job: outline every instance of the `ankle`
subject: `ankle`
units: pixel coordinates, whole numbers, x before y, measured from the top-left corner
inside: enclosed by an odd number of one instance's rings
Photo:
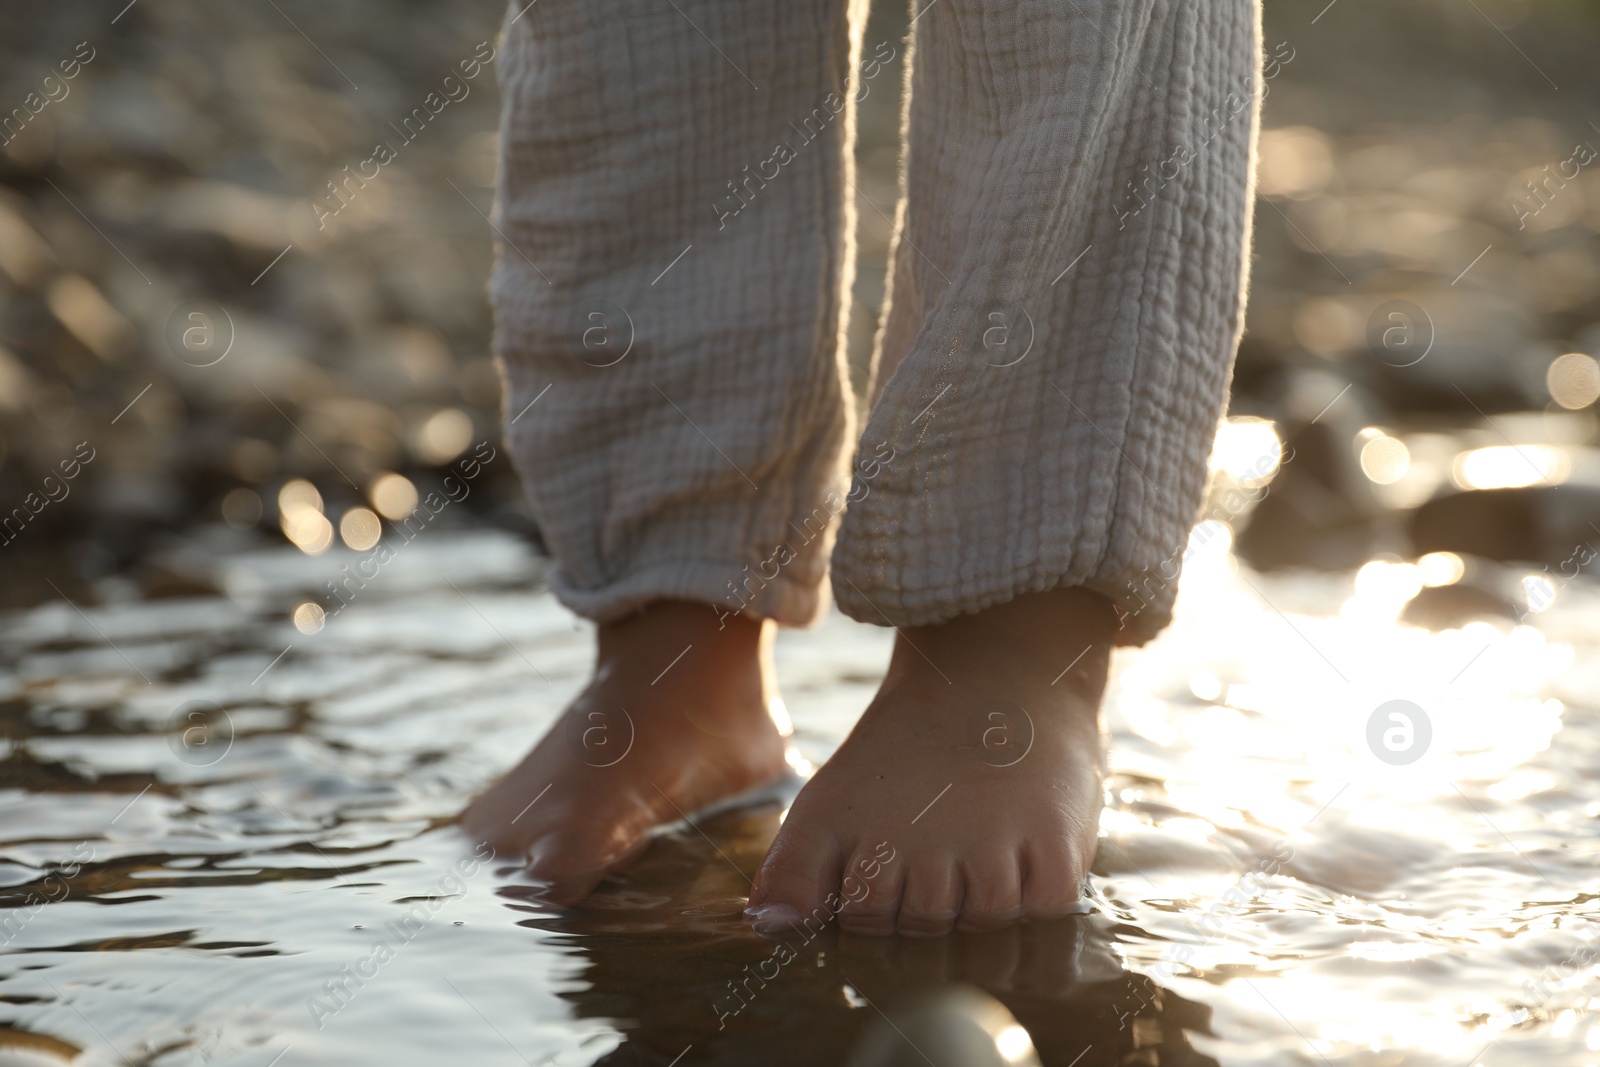
[[[694,645],[727,662],[756,659],[760,656],[769,622],[740,615],[729,615],[706,603],[683,600],[657,600],[649,603],[620,619],[601,624],[597,631],[597,655],[601,662],[630,658],[640,653],[654,657],[664,647]]]
[[[1104,687],[1117,624],[1115,608],[1107,598],[1082,587],[1064,587],[1044,592],[1024,594],[1004,603],[935,624],[903,629],[897,642],[892,669],[925,670],[936,664],[945,675],[952,669],[980,677],[1004,671],[1020,686],[1068,687],[1097,701]],[[1019,660],[1028,666],[1018,675]]]
[[[680,600],[653,601],[622,619],[603,624],[598,628],[595,675],[598,682],[648,689],[662,696],[700,703],[764,703],[775,695],[771,655],[776,626],[771,621],[728,615],[709,604]]]

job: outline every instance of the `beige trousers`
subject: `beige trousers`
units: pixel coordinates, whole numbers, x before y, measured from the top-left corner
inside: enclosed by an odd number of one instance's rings
[[[509,8],[500,65],[504,96],[493,296],[497,351],[507,378],[506,432],[548,552],[554,593],[575,612],[605,622],[656,598],[691,598],[797,625],[813,621],[826,606],[830,557],[833,595],[851,617],[896,626],[928,624],[1054,586],[1088,586],[1124,607],[1124,642],[1143,642],[1169,620],[1174,574],[1204,490],[1209,447],[1225,402],[1246,288],[1260,58],[1257,0],[918,0],[913,44],[865,42],[861,0],[548,0]],[[894,52],[910,60],[904,198],[897,208],[888,311],[879,333],[872,413],[858,439],[842,343],[853,271],[853,98]]]

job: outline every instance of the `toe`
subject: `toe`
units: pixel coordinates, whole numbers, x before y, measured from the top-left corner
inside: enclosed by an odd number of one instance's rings
[[[541,897],[551,903],[561,905],[575,903],[585,897],[603,878],[632,864],[651,845],[648,837],[627,835],[617,832],[607,835],[601,830],[567,823],[538,837],[527,849],[526,877],[542,887]]]
[[[841,902],[838,918],[841,929],[849,933],[873,936],[887,936],[895,931],[905,878],[906,860],[898,857],[885,861],[882,856],[892,854],[880,851],[883,846],[862,845],[856,849],[842,871],[838,890]]]
[[[910,936],[935,937],[947,934],[953,929],[962,905],[964,885],[960,870],[953,858],[941,855],[922,858],[909,864],[896,926],[900,933]]]
[[[581,901],[607,875],[607,867],[581,857],[553,835],[535,843],[530,850],[524,877],[538,888],[538,897],[549,904],[564,906]]]
[[[1018,922],[1023,914],[1019,859],[1013,851],[1000,852],[983,852],[966,861],[962,866],[965,883],[964,899],[957,925],[962,930],[978,931],[999,929]]]
[[[1032,846],[1025,855],[1022,889],[1022,905],[1025,916],[1031,921],[1047,921],[1076,912],[1081,889],[1083,867],[1075,862],[1066,848],[1046,844]]]
[[[753,881],[747,914],[758,933],[781,933],[801,924],[810,932],[827,925],[839,907],[837,892],[840,882],[843,851],[831,834],[788,821],[780,830]]]

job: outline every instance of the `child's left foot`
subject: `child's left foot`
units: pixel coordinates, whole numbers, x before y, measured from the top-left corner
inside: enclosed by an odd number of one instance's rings
[[[1030,595],[934,626],[902,630],[886,677],[875,699],[844,743],[798,795],[755,880],[749,912],[758,930],[780,933],[804,923],[814,930],[836,914],[843,929],[854,933],[931,935],[1060,917],[1074,911],[1096,846],[1104,774],[1098,711],[1116,619],[1109,601],[1083,589],[1068,589]]]

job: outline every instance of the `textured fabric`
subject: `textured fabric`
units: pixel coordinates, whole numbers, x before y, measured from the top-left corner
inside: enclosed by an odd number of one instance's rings
[[[1258,15],[1252,0],[1026,0],[1003,2],[938,1],[918,20],[908,125],[907,194],[881,348],[889,377],[862,439],[889,443],[898,456],[846,516],[834,560],[834,587],[842,610],[863,620],[923,625],[1055,586],[1087,586],[1123,605],[1126,642],[1142,642],[1170,620],[1176,564],[1198,509],[1242,320],[1259,63]]]
[[[847,83],[859,50],[860,0],[587,0],[511,6],[504,35],[497,258],[492,287],[498,351],[507,379],[506,432],[553,567],[552,590],[572,610],[603,622],[659,597],[706,600],[799,624],[823,611],[826,566],[836,524],[823,501],[842,497],[852,410],[842,336],[853,258],[853,203],[840,193],[850,178],[853,111]],[[777,545],[788,543],[794,558],[765,564]],[[773,157],[780,140],[792,147],[781,163]]]
[[[1259,17],[1255,0],[922,0],[907,117],[906,199],[900,204],[873,413],[864,432],[834,561],[834,595],[851,616],[899,626],[930,623],[1055,586],[1088,586],[1123,605],[1125,642],[1142,642],[1169,620],[1177,562],[1197,511],[1243,315],[1259,74]],[[845,507],[843,450],[851,425],[841,334],[851,270],[850,102],[863,12],[857,0],[794,0],[733,5],[707,0],[597,0],[584,5],[536,5],[506,27],[498,258],[493,293],[508,388],[508,433],[554,566],[554,591],[573,610],[604,621],[657,597],[688,597],[800,624],[819,614],[834,520]]]

